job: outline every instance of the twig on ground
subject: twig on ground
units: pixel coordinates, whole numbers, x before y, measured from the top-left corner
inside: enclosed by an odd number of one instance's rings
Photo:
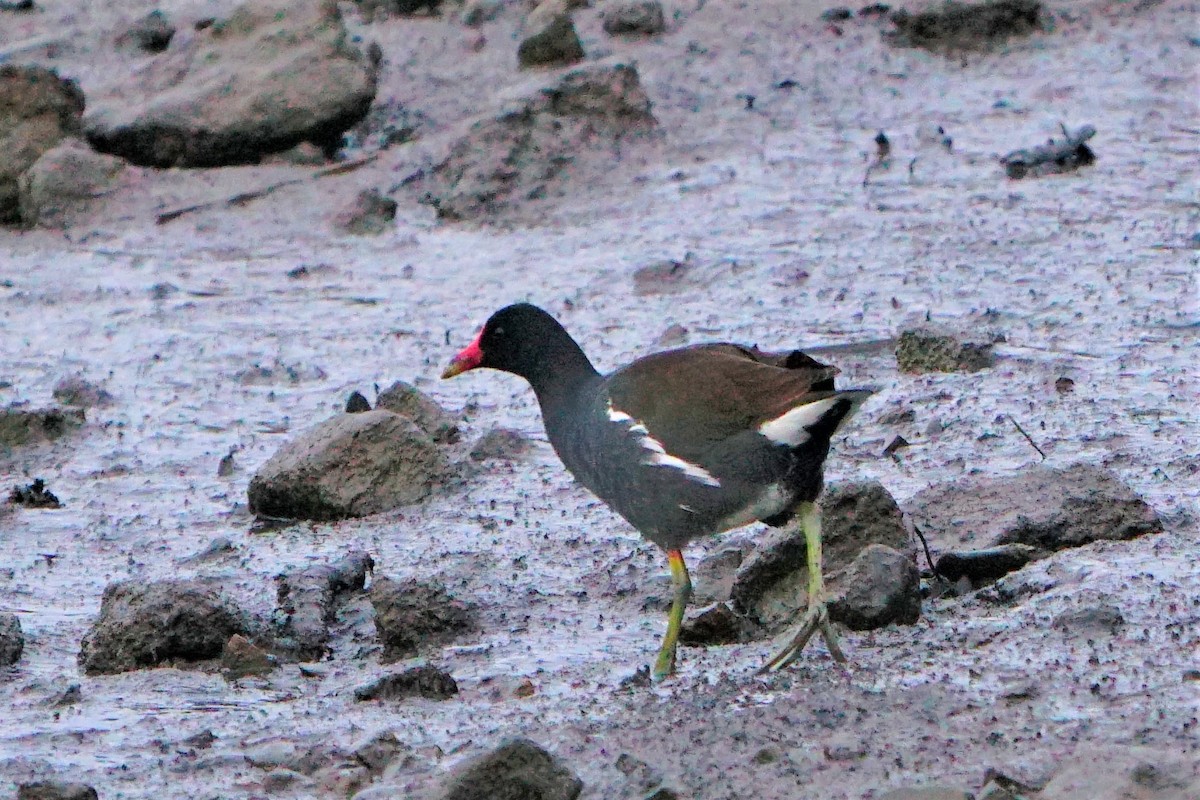
[[[159,214],[156,218],[156,225],[163,225],[188,214],[221,206],[228,207],[238,207],[267,196],[282,188],[302,183],[306,181],[345,174],[356,170],[377,160],[378,153],[357,160],[339,164],[320,170],[305,178],[294,178],[274,183],[252,191],[240,193],[224,199],[211,201],[178,208]]]
[[[1010,415],[1006,415],[1009,420],[1024,437],[1028,442],[1039,454],[1043,460],[1046,460],[1046,455],[1030,436],[1014,418]]]

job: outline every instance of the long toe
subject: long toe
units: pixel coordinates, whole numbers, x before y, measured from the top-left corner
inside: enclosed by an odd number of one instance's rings
[[[827,606],[822,603],[809,606],[805,612],[791,640],[772,657],[760,670],[760,674],[785,668],[798,659],[809,641],[818,630],[820,630],[832,657],[839,662],[845,662],[846,659],[840,647],[836,633],[829,618]]]

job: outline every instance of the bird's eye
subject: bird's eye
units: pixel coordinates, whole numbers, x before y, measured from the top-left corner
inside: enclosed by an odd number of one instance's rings
[[[497,327],[493,332],[494,335],[499,336],[503,336],[505,333],[503,327]]]

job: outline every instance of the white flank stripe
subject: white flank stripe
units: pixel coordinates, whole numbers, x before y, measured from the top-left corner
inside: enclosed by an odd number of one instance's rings
[[[809,440],[810,435],[806,428],[818,422],[841,398],[831,397],[791,409],[779,417],[764,423],[759,427],[758,432],[775,443],[796,447]]]
[[[614,408],[610,400],[607,407],[607,413],[610,420],[618,423],[633,422],[633,417],[625,413]]]
[[[637,421],[630,415],[613,407],[610,399],[607,409],[607,415],[611,422],[628,425],[627,431],[635,436],[639,445],[649,453],[641,463],[651,466],[663,466],[679,470],[692,480],[705,485],[716,487],[721,485],[718,479],[702,467],[667,453],[662,443],[650,435],[647,427],[642,423]]]

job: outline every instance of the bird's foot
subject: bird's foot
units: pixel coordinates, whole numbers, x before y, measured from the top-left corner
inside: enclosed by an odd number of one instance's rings
[[[676,655],[674,646],[668,650],[665,646],[659,653],[657,657],[651,673],[651,679],[653,683],[658,683],[671,676],[675,673],[676,662]]]
[[[846,658],[840,647],[837,635],[830,620],[827,607],[824,602],[810,604],[806,610],[793,637],[788,644],[777,653],[759,670],[759,674],[782,669],[796,661],[812,636],[819,630],[833,659],[840,663],[846,663]]]

